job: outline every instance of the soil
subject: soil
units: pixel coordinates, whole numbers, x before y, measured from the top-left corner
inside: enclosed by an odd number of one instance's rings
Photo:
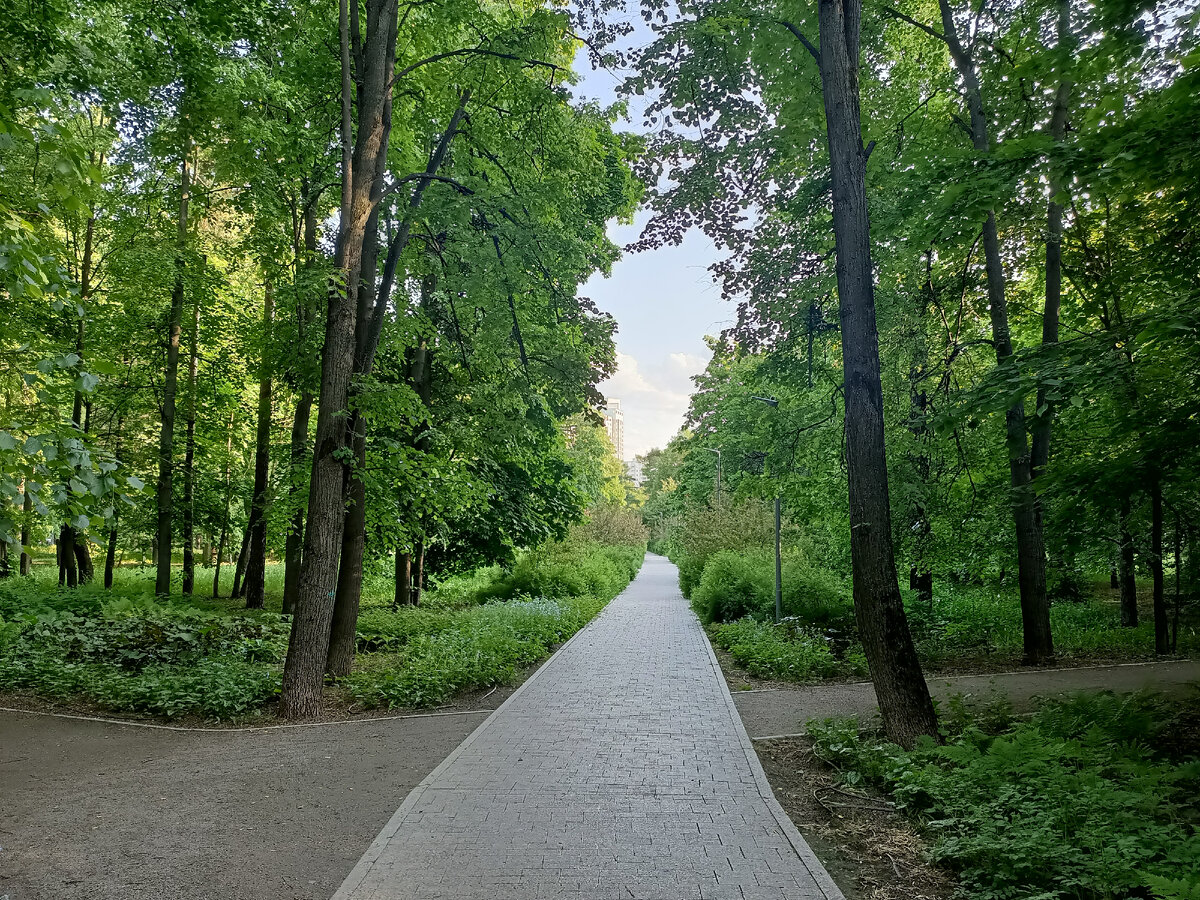
[[[1200,680],[1200,660],[1180,660],[1168,662],[1070,668],[1048,668],[959,676],[931,676],[927,679],[935,700],[945,705],[956,697],[975,707],[997,702],[1008,703],[1017,713],[1031,708],[1035,698],[1084,690],[1109,690],[1120,692],[1154,689],[1182,695],[1193,695]],[[718,656],[747,731],[753,737],[803,734],[808,719],[853,716],[868,719],[878,714],[876,700],[871,682],[828,682],[812,685],[757,680],[735,665],[727,654],[718,651]]]
[[[925,843],[890,803],[878,795],[835,786],[833,771],[813,755],[808,738],[791,738],[756,743],[759,759],[781,805],[849,900],[948,900],[954,893],[953,877],[927,861]]]
[[[0,896],[15,900],[248,900],[327,900],[411,789],[483,720],[482,712],[231,733],[164,730],[2,711],[0,725]]]

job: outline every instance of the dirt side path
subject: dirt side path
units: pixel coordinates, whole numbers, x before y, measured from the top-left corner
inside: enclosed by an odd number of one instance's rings
[[[1108,690],[1130,692],[1148,688],[1178,691],[1194,690],[1200,679],[1200,660],[1184,660],[1169,662],[1073,668],[1041,669],[973,676],[929,677],[928,682],[934,698],[943,702],[960,693],[976,701],[1006,696],[1018,710],[1027,708],[1032,698],[1085,690]],[[795,734],[804,732],[807,719],[846,716],[870,716],[878,713],[873,685],[869,682],[845,684],[821,684],[809,686],[776,686],[766,690],[738,691],[735,686],[745,681],[744,673],[731,672],[727,656],[722,662],[731,685],[735,702],[751,737]]]
[[[0,711],[0,896],[15,900],[163,900],[327,900],[410,790],[485,718],[481,713],[240,733],[175,732]]]

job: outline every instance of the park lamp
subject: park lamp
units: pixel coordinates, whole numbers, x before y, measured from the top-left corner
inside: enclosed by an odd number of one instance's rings
[[[777,398],[771,397],[752,396],[751,399],[760,401],[773,408],[777,407],[779,402]]]

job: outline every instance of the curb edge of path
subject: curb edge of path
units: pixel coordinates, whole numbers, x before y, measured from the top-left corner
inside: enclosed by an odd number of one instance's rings
[[[689,614],[696,618],[704,638],[704,643],[717,678],[742,749],[753,774],[759,793],[787,838],[793,849],[827,900],[846,900],[844,895],[782,807],[775,795],[743,723],[707,633],[689,606]],[[679,592],[679,599],[686,603],[686,599]]]
[[[493,719],[497,717],[549,668],[554,661],[578,638],[591,628],[608,610],[611,603],[617,599],[619,594],[610,599],[598,613],[548,657],[515,691],[482,722],[408,794],[398,809],[369,846],[330,900],[352,900],[353,894],[364,881],[378,860],[384,849],[397,832],[413,806],[419,802],[428,788],[487,728]],[[641,572],[641,565],[637,572],[621,594],[631,586]]]

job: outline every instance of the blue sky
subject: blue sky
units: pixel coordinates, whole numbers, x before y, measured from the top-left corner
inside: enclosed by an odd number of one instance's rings
[[[735,316],[733,304],[724,301],[707,268],[720,257],[712,243],[702,234],[693,230],[680,246],[626,255],[614,265],[610,278],[592,277],[580,291],[617,319],[618,372],[600,387],[606,396],[622,400],[625,429],[625,456],[629,458],[665,444],[681,427],[692,387],[691,376],[702,372],[710,356],[703,337],[720,332]],[[581,98],[595,99],[606,105],[614,101],[619,74],[591,71],[585,54],[580,54],[576,68],[582,78],[574,93]],[[621,247],[637,239],[649,213],[640,213],[632,226],[611,226],[610,237]],[[641,130],[640,117],[634,109],[633,120],[621,126],[632,131]]]

